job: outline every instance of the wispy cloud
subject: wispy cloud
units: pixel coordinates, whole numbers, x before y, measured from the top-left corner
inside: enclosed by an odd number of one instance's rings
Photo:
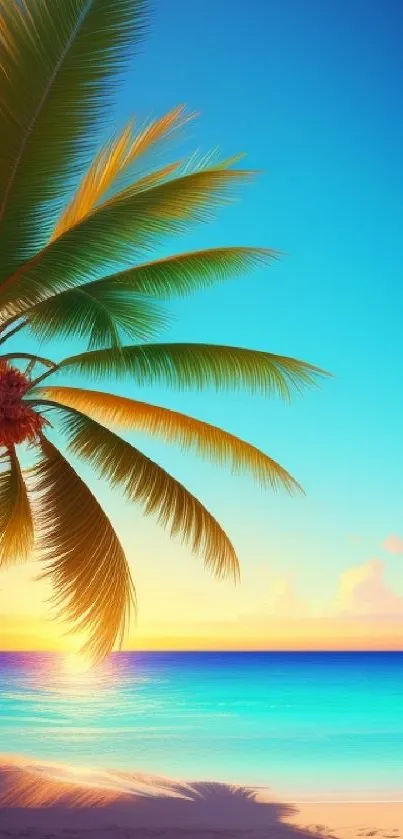
[[[386,617],[403,617],[403,598],[393,591],[385,579],[385,563],[378,559],[374,559],[365,563],[349,568],[341,575],[335,605],[335,613],[351,617],[357,617],[361,616],[377,618]]]

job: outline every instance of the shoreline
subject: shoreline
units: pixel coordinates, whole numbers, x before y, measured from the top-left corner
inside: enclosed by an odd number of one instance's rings
[[[95,768],[66,766],[60,763],[29,759],[22,756],[0,755],[0,837],[24,835],[36,839],[61,839],[69,832],[71,839],[90,839],[95,835],[103,839],[155,839],[163,834],[164,839],[271,839],[332,839],[360,839],[367,836],[389,839],[403,839],[403,802],[298,800],[278,794],[273,783],[273,788],[232,785],[214,781],[180,781],[161,776],[133,772]]]

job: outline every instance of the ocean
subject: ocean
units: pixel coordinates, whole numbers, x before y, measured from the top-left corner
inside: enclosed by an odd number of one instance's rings
[[[277,793],[299,800],[403,800],[403,653],[115,653],[103,666],[80,674],[61,654],[0,653],[0,751],[79,766],[120,768],[191,780],[211,780],[271,787]]]

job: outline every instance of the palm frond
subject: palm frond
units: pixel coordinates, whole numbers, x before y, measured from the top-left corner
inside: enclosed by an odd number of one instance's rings
[[[181,105],[174,108],[162,116],[147,123],[132,140],[129,146],[124,163],[125,168],[129,167],[139,158],[147,153],[162,141],[167,139],[172,133],[194,118],[197,115],[193,114],[185,115],[185,107]]]
[[[220,578],[230,574],[237,578],[239,574],[238,561],[233,547],[221,526],[199,500],[192,495],[185,487],[157,464],[137,449],[100,424],[76,410],[53,403],[53,408],[61,419],[61,429],[68,437],[70,451],[84,460],[103,478],[108,480],[112,486],[122,488],[127,499],[142,504],[146,514],[155,514],[162,525],[168,527],[172,536],[179,535],[184,543],[190,544],[192,550],[203,555],[206,567]],[[51,401],[39,400],[42,406],[52,405]]]
[[[27,324],[30,331],[43,341],[59,338],[88,338],[89,348],[113,346],[120,346],[122,333],[132,340],[147,340],[158,337],[169,321],[160,306],[142,296],[134,294],[121,287],[106,283],[102,284],[93,283],[55,296],[33,308],[27,315]]]
[[[50,579],[54,588],[53,604],[65,618],[73,623],[74,631],[87,632],[88,638],[82,651],[94,661],[104,658],[116,644],[120,645],[129,620],[130,610],[134,600],[134,591],[128,564],[123,550],[108,518],[89,489],[56,447],[45,438],[42,442],[41,459],[28,475],[28,489],[33,511],[37,546],[41,560],[47,564],[42,576]]]
[[[5,277],[17,265],[44,244],[48,240],[55,215],[81,167],[88,165],[100,132],[109,116],[111,93],[115,92],[117,78],[144,28],[145,0],[23,0],[0,0],[0,29],[3,33],[0,69],[0,117],[2,153],[0,161],[0,197],[1,277]],[[100,96],[100,88],[107,81],[107,88]]]
[[[222,282],[231,277],[239,276],[244,272],[267,264],[278,257],[278,253],[270,249],[239,247],[225,247],[179,254],[142,264],[81,287],[87,290],[95,288],[108,290],[119,287],[129,291],[161,298],[168,298],[172,296],[184,296],[202,288],[206,288],[217,282]]]
[[[222,159],[218,146],[208,152],[202,152],[198,149],[188,158],[184,160],[179,169],[178,175],[184,175],[192,172],[201,171],[207,168],[231,168],[245,158],[245,153],[239,153],[229,158]]]
[[[76,192],[58,221],[51,237],[52,241],[77,224],[90,213],[115,184],[119,184],[121,175],[140,157],[165,138],[184,121],[184,106],[179,106],[148,124],[132,138],[133,124],[131,120],[120,133],[106,144],[97,155],[83,178]],[[186,121],[192,117],[188,116]]]
[[[43,340],[49,340],[59,335],[89,337],[89,348],[118,345],[117,328],[132,340],[149,340],[157,337],[166,326],[167,318],[154,302],[144,300],[143,295],[166,298],[176,295],[183,296],[197,290],[239,275],[243,272],[267,264],[278,256],[276,252],[269,249],[238,247],[227,247],[181,254],[146,263],[74,289],[56,294],[25,312],[27,323],[33,333]]]
[[[290,398],[292,393],[314,385],[317,379],[328,374],[311,364],[291,358],[266,352],[235,347],[203,344],[177,343],[152,343],[91,351],[64,359],[59,366],[60,370],[73,371],[99,378],[118,376],[129,376],[139,385],[152,385],[159,383],[181,390],[191,388],[202,390],[210,386],[216,389],[247,389],[250,393],[277,394],[286,399]]]
[[[58,365],[54,362],[47,358],[30,353],[25,352],[21,352],[17,351],[3,354],[0,355],[0,360],[4,362],[5,361],[18,360],[27,360],[32,367],[37,364],[50,370],[57,369]]]
[[[58,292],[73,288],[91,280],[99,279],[107,270],[116,270],[116,264],[131,260],[164,236],[184,231],[191,222],[202,221],[210,217],[214,209],[227,202],[240,182],[250,179],[252,172],[219,168],[202,171],[179,178],[169,179],[162,183],[152,184],[155,174],[127,189],[102,205],[77,225],[45,248],[35,258],[23,265],[6,279],[0,286],[0,315],[2,320],[22,314],[28,309]]]
[[[21,469],[15,450],[11,448],[2,459],[2,468],[0,474],[0,567],[12,564],[19,560],[26,560],[33,549],[33,525],[31,511],[26,488]]]
[[[61,215],[49,240],[52,241],[74,226],[89,214],[113,182],[123,165],[126,155],[133,124],[129,123],[117,137],[107,143],[96,156],[95,159],[86,173],[73,197]]]
[[[112,184],[107,194],[108,199],[128,186],[132,186],[144,177],[146,172],[150,174],[160,165],[161,151],[166,153],[169,141],[178,134],[183,127],[198,115],[194,113],[185,113],[185,106],[177,106],[163,116],[145,123],[141,126],[130,142],[127,155],[121,171]],[[175,164],[175,169],[182,174],[182,170],[180,164]]]
[[[161,407],[106,393],[79,388],[46,386],[37,389],[33,396],[49,400],[82,412],[99,423],[142,432],[169,442],[177,443],[184,451],[195,450],[197,454],[221,466],[229,465],[233,473],[249,472],[264,487],[270,487],[275,490],[282,486],[291,493],[302,489],[289,473],[274,460],[252,445],[217,427],[189,416]]]
[[[99,205],[99,209],[104,208],[113,204],[115,198],[125,198],[128,194],[132,197],[137,194],[146,192],[146,191],[163,184],[172,179],[173,175],[178,175],[178,170],[180,167],[180,162],[173,162],[162,167],[151,171],[144,174],[124,189],[108,198]]]

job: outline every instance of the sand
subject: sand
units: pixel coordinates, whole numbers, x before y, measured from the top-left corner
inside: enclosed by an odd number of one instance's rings
[[[37,839],[169,839],[311,839],[315,836],[330,839],[362,839],[367,836],[379,839],[403,839],[403,803],[383,804],[302,803],[283,802],[270,791],[210,782],[180,782],[156,776],[85,768],[79,770],[40,761],[4,756],[0,761],[0,839],[7,837],[31,837]]]

